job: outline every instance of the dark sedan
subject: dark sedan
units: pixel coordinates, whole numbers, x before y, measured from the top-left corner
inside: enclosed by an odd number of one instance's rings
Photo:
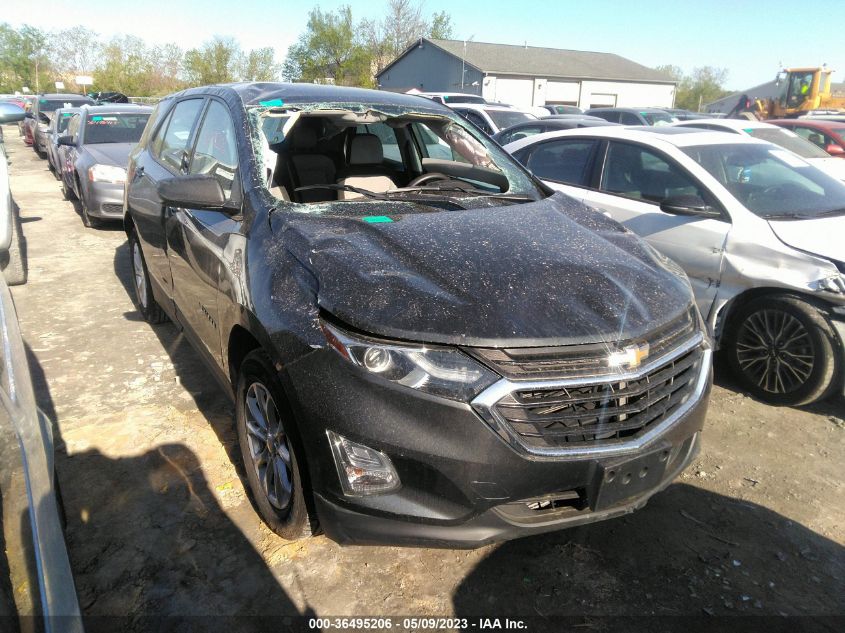
[[[548,132],[569,129],[613,125],[612,123],[596,117],[576,118],[555,118],[549,117],[534,121],[529,121],[517,124],[499,132],[491,137],[502,146],[509,143],[538,134]]]
[[[31,135],[33,148],[40,158],[46,158],[48,149],[48,140],[47,131],[55,111],[61,108],[78,107],[87,104],[95,104],[92,99],[84,95],[66,94],[41,94],[33,98],[31,111],[27,113],[26,123]]]
[[[121,220],[123,213],[123,190],[129,153],[139,140],[152,110],[150,107],[130,105],[105,105],[101,106],[85,106],[72,117],[64,136],[59,137],[58,144],[66,148],[66,167],[62,174],[63,190],[67,198],[79,200],[83,222],[88,228],[103,220]]]

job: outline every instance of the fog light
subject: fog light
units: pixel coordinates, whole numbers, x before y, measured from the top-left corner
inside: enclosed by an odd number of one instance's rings
[[[356,496],[385,493],[398,489],[400,485],[399,477],[395,470],[389,457],[383,453],[359,443],[349,440],[327,429],[327,434],[343,491],[345,495]]]

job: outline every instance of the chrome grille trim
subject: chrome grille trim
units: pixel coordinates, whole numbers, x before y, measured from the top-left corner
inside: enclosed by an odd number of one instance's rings
[[[520,454],[534,460],[553,460],[564,457],[570,459],[590,459],[598,457],[621,456],[636,453],[661,436],[699,403],[708,383],[712,362],[712,350],[703,334],[699,333],[670,352],[633,371],[621,372],[611,376],[583,376],[556,380],[516,381],[503,378],[486,389],[471,402],[472,407],[499,437]],[[593,385],[608,382],[634,381],[643,378],[668,363],[697,348],[701,347],[700,367],[693,391],[688,400],[666,418],[652,425],[641,435],[627,439],[583,446],[563,447],[540,447],[527,445],[507,420],[497,411],[497,405],[503,398],[520,391],[550,389]]]

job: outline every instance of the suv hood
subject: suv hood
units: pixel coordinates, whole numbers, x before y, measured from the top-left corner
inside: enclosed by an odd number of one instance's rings
[[[633,234],[606,217],[559,193],[539,202],[462,211],[439,211],[394,215],[382,211],[388,203],[356,203],[366,215],[390,215],[392,222],[368,223],[359,218],[285,216],[282,243],[315,278],[318,306],[360,331],[396,339],[477,346],[536,346],[608,341],[638,337],[675,318],[690,307],[693,298],[687,280]]]
[[[134,146],[134,143],[100,143],[83,145],[83,149],[89,153],[96,163],[121,167],[125,169],[127,165],[129,154]]]
[[[791,247],[812,254],[839,261],[845,261],[845,250],[842,243],[842,235],[845,235],[845,216],[830,217],[804,220],[776,221],[770,220],[769,224],[775,234],[782,242]]]

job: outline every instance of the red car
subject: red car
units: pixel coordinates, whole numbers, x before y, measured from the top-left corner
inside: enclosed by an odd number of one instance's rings
[[[841,121],[821,119],[782,119],[778,120],[768,120],[767,122],[786,128],[814,143],[833,156],[845,158],[845,122]]]

